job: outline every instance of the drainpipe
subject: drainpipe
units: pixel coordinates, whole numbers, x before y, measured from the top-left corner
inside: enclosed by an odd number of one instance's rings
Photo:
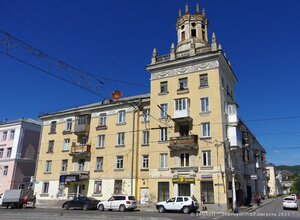
[[[131,185],[130,194],[133,195],[133,180],[134,176],[133,178],[134,170],[134,147],[135,131],[135,109],[134,107],[133,113],[133,117],[132,132],[132,148],[131,152],[132,150],[131,161]]]
[[[235,175],[236,174],[232,173],[232,188],[233,202],[233,211],[236,212],[237,210],[236,200],[236,196],[235,181]]]

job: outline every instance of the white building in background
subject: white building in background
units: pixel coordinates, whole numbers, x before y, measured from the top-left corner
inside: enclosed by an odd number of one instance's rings
[[[267,176],[268,184],[268,195],[272,197],[282,195],[283,193],[283,188],[282,177],[281,173],[277,168],[275,165],[270,163],[266,165]]]

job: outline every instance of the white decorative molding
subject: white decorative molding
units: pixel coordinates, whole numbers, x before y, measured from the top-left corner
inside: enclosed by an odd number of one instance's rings
[[[163,71],[154,73],[151,74],[151,80],[152,80],[169,77],[177,75],[191,73],[199,71],[217,68],[219,67],[219,63],[216,59],[215,61],[213,61],[191,65],[183,67],[177,68],[170,70]]]

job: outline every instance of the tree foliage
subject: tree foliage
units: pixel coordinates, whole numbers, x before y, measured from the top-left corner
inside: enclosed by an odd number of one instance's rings
[[[291,188],[291,192],[296,194],[300,194],[300,177],[297,177],[294,182]]]

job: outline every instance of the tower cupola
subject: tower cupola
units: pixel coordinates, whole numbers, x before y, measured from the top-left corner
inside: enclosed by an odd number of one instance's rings
[[[199,4],[196,5],[196,13],[192,15],[189,11],[189,7],[186,3],[185,9],[185,13],[183,15],[179,9],[179,14],[177,20],[176,27],[177,33],[177,37],[178,41],[176,50],[177,52],[189,50],[193,47],[196,48],[209,45],[208,44],[208,20],[206,16],[205,10],[203,9],[201,14],[200,11]]]

